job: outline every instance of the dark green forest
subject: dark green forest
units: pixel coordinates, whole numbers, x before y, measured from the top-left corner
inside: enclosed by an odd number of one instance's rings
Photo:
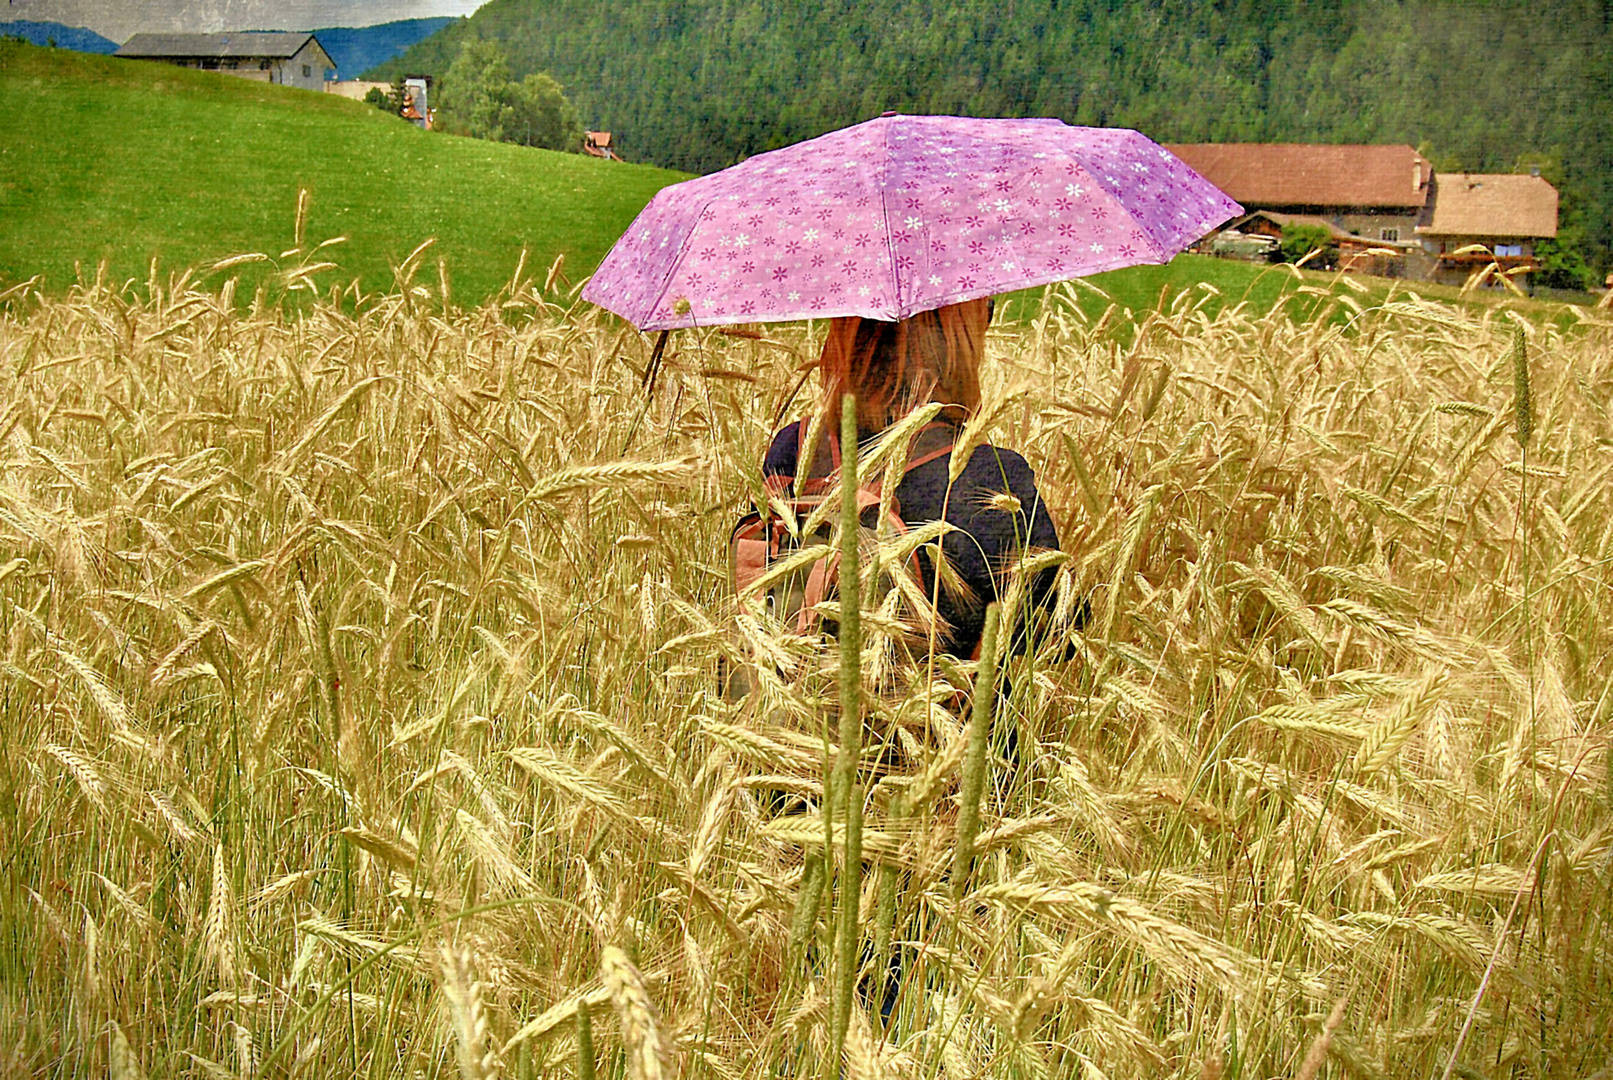
[[[1613,0],[822,0],[492,0],[472,17],[456,22],[379,71],[445,72],[467,38],[497,39],[508,53],[514,75],[547,70],[560,81],[587,125],[613,131],[627,159],[700,173],[894,109],[907,112],[1055,116],[1075,124],[1133,126],[1158,141],[1404,142],[1419,147],[1442,170],[1509,171],[1535,165],[1562,191],[1562,241],[1604,271],[1613,257]]]

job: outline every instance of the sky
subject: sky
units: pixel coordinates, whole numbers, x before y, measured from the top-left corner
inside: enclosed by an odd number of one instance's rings
[[[0,22],[16,20],[49,21],[90,29],[120,44],[136,32],[210,32],[246,29],[306,30],[338,26],[363,26],[403,19],[442,15],[469,15],[486,0],[0,0]]]

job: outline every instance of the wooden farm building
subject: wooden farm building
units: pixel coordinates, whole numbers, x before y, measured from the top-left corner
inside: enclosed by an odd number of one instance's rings
[[[217,71],[250,79],[320,91],[328,78],[334,78],[336,65],[313,34],[304,32],[247,31],[206,34],[146,33],[136,34],[114,53],[119,57],[157,61],[196,69]]]
[[[1437,176],[1429,221],[1415,230],[1436,260],[1434,279],[1459,284],[1476,270],[1493,261],[1504,271],[1536,269],[1535,242],[1557,236],[1558,191],[1539,175],[1446,173]]]
[[[1493,260],[1504,270],[1534,268],[1533,245],[1537,239],[1556,236],[1557,190],[1537,175],[1436,174],[1430,162],[1408,145],[1182,144],[1167,148],[1245,207],[1247,215],[1231,223],[1221,237],[1279,239],[1285,224],[1320,226],[1327,231],[1342,269],[1374,274],[1460,282]],[[1239,243],[1220,238],[1211,243],[1210,250],[1239,251]]]

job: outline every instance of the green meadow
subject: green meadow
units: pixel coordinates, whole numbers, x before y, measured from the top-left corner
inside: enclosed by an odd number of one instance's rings
[[[295,246],[299,190],[309,192],[302,247],[344,237],[316,256],[338,264],[319,281],[357,282],[366,292],[392,287],[394,268],[426,239],[437,241],[425,256],[432,280],[441,257],[457,300],[473,305],[508,282],[526,249],[529,266],[545,267],[564,252],[568,278],[589,272],[656,190],[685,176],[666,170],[428,133],[358,102],[211,73],[0,43],[0,283],[40,277],[45,291],[61,290],[105,261],[110,281],[147,280],[153,258],[163,275],[242,253],[263,253],[275,258]],[[283,257],[286,267],[305,261],[300,253]]]
[[[427,245],[409,271],[437,291],[446,279],[452,303],[473,308],[506,287],[519,268],[540,276],[563,254],[560,286],[575,285],[588,275],[654,193],[687,173],[425,132],[358,102],[218,74],[0,42],[0,290],[37,277],[37,289],[53,295],[101,273],[115,288],[196,270],[204,287],[221,287],[228,276],[240,276],[242,300],[261,282],[274,294],[306,284],[373,295],[397,288],[396,272],[423,243]],[[1094,320],[1106,311],[1143,313],[1188,300],[1210,315],[1229,307],[1306,317],[1341,294],[1369,306],[1412,291],[1434,299],[1482,304],[1489,298],[1534,307],[1504,293],[1485,297],[1436,286],[1365,279],[1365,285],[1332,275],[1183,254],[1166,266],[1144,266],[1097,275],[1073,287],[1075,302]],[[1003,298],[1002,315],[1015,322],[1033,318],[1045,292],[1035,288]]]

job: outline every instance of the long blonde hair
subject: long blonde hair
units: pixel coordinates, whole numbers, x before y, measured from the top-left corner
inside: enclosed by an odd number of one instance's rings
[[[825,417],[839,417],[839,400],[848,391],[856,396],[859,424],[865,429],[882,430],[910,411],[932,401],[959,407],[966,416],[978,410],[980,403],[979,368],[990,311],[990,300],[983,298],[922,312],[896,323],[851,317],[834,318],[830,326],[819,361]]]

